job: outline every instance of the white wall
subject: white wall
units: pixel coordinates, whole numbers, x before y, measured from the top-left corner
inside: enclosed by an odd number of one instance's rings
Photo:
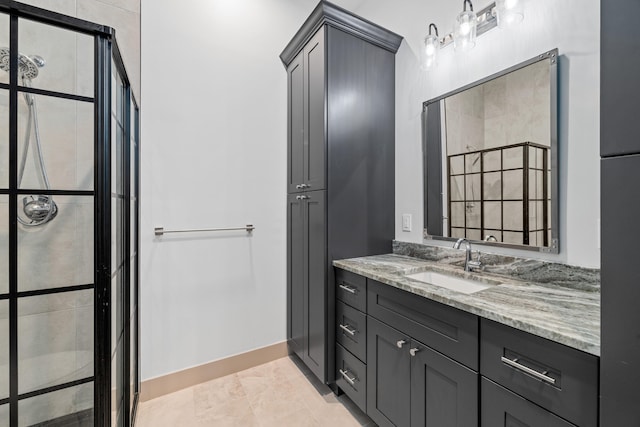
[[[316,0],[183,0],[142,0],[142,210],[141,237],[142,311],[142,377],[146,379],[285,340],[286,246],[286,74],[277,56],[315,6]],[[442,31],[453,22],[457,9],[450,1],[384,0],[336,0],[342,6],[407,37],[396,57],[396,189],[397,239],[422,242],[422,173],[420,131],[421,102],[556,47],[563,53],[561,98],[562,233],[563,252],[554,259],[580,265],[598,265],[595,224],[599,209],[598,118],[599,2],[541,0],[528,2],[524,24],[510,35],[494,30],[480,38],[477,49],[464,56],[443,52],[439,68],[428,76],[419,71],[416,52],[430,20],[439,24]],[[234,226],[252,222],[257,227],[252,238],[241,233],[154,238],[153,226],[172,228]],[[413,214],[414,232],[400,232],[400,214]],[[579,9],[580,20],[569,13]]]
[[[438,68],[427,73],[418,71],[419,48],[430,22],[436,23],[442,35],[450,31],[462,2],[439,0],[396,0],[391,7],[387,1],[366,1],[353,11],[403,36],[405,40],[396,56],[396,240],[422,243],[423,201],[420,113],[421,103],[557,47],[561,56],[559,71],[560,217],[560,255],[546,255],[532,252],[490,249],[495,252],[547,259],[587,267],[599,267],[598,224],[600,200],[599,145],[599,50],[600,2],[596,0],[581,1],[577,0],[524,0],[525,18],[521,25],[511,30],[495,29],[478,38],[475,49],[467,53],[454,53],[451,45],[442,51]],[[413,215],[413,231],[409,233],[401,231],[401,216],[405,212]],[[490,1],[474,2],[476,11],[486,6]]]
[[[142,324],[142,376],[146,379],[286,340],[286,71],[277,57],[314,6],[312,2],[295,3],[285,0],[184,0],[149,0],[142,3],[142,72],[144,107],[142,113],[142,220],[141,224]],[[179,228],[240,226],[250,223],[257,227],[250,238],[242,232],[154,238],[153,227]]]

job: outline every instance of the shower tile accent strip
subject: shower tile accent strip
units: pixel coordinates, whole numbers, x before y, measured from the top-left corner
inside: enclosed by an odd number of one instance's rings
[[[333,261],[334,266],[430,299],[568,346],[598,356],[600,355],[600,286],[599,271],[529,259],[483,254],[484,271],[467,273],[463,271],[464,252],[422,245],[394,242],[394,254],[381,255]],[[501,283],[489,289],[467,295],[405,277],[406,275],[423,271],[433,271],[476,280],[490,284]]]

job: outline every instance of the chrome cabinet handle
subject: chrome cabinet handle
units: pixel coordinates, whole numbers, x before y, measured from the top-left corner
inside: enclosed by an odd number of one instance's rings
[[[398,340],[396,344],[398,348],[402,348],[406,342],[405,340]]]
[[[297,184],[299,185],[296,185],[296,189],[302,189],[303,188],[301,184]]]
[[[304,200],[309,199],[309,196],[303,195],[300,195],[296,196],[296,199],[299,200]]]
[[[348,285],[340,284],[339,287],[340,288],[345,291],[355,295],[356,293],[357,295],[357,289]]]
[[[542,373],[523,365],[518,362],[518,358],[512,360],[503,356],[501,358],[502,362],[518,370],[522,371],[535,377],[550,384],[555,385],[556,381],[555,379],[546,375],[546,371]]]
[[[418,348],[411,348],[409,351],[409,352],[412,357],[416,356],[416,353],[420,351],[420,349]]]
[[[344,331],[354,337],[357,332],[357,330],[355,329],[350,329],[348,325],[339,324],[339,327]]]
[[[309,185],[305,184],[298,184],[297,186],[296,184],[296,189],[305,189],[310,187]]]
[[[339,369],[339,371],[342,376],[350,385],[355,386],[355,381],[359,380],[358,379],[357,377],[352,377],[354,378],[349,377],[349,372],[347,369],[346,371],[341,369]]]

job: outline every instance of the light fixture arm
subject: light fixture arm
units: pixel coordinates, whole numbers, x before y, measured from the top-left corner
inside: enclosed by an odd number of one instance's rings
[[[472,0],[464,0],[463,3],[463,11],[467,12],[467,2],[469,5],[470,11],[474,11],[472,2],[470,1]]]
[[[437,26],[433,23],[430,23],[428,30],[428,35],[432,35],[432,29],[433,27],[436,36],[439,37],[438,30]]]

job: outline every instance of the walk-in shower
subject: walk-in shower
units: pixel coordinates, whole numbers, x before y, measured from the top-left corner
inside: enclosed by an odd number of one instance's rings
[[[45,426],[132,426],[139,389],[138,358],[138,164],[139,160],[138,111],[112,28],[7,0],[0,0],[0,427]]]
[[[34,150],[37,162],[38,173],[46,190],[50,190],[50,186],[43,155],[37,113],[36,98],[34,94],[23,93],[24,100],[28,107],[28,116],[25,133],[25,137],[18,175],[18,184],[20,188],[28,157],[32,131],[35,138]],[[58,212],[57,206],[52,196],[42,195],[29,195],[22,198],[23,212],[27,219],[19,215],[17,219],[23,225],[28,227],[46,224],[54,218]],[[41,56],[35,55],[27,56],[19,52],[18,57],[19,68],[18,75],[23,86],[32,88],[32,80],[38,76],[40,68],[45,65],[45,61]],[[0,69],[6,72],[10,72],[10,49],[6,47],[0,47]]]

